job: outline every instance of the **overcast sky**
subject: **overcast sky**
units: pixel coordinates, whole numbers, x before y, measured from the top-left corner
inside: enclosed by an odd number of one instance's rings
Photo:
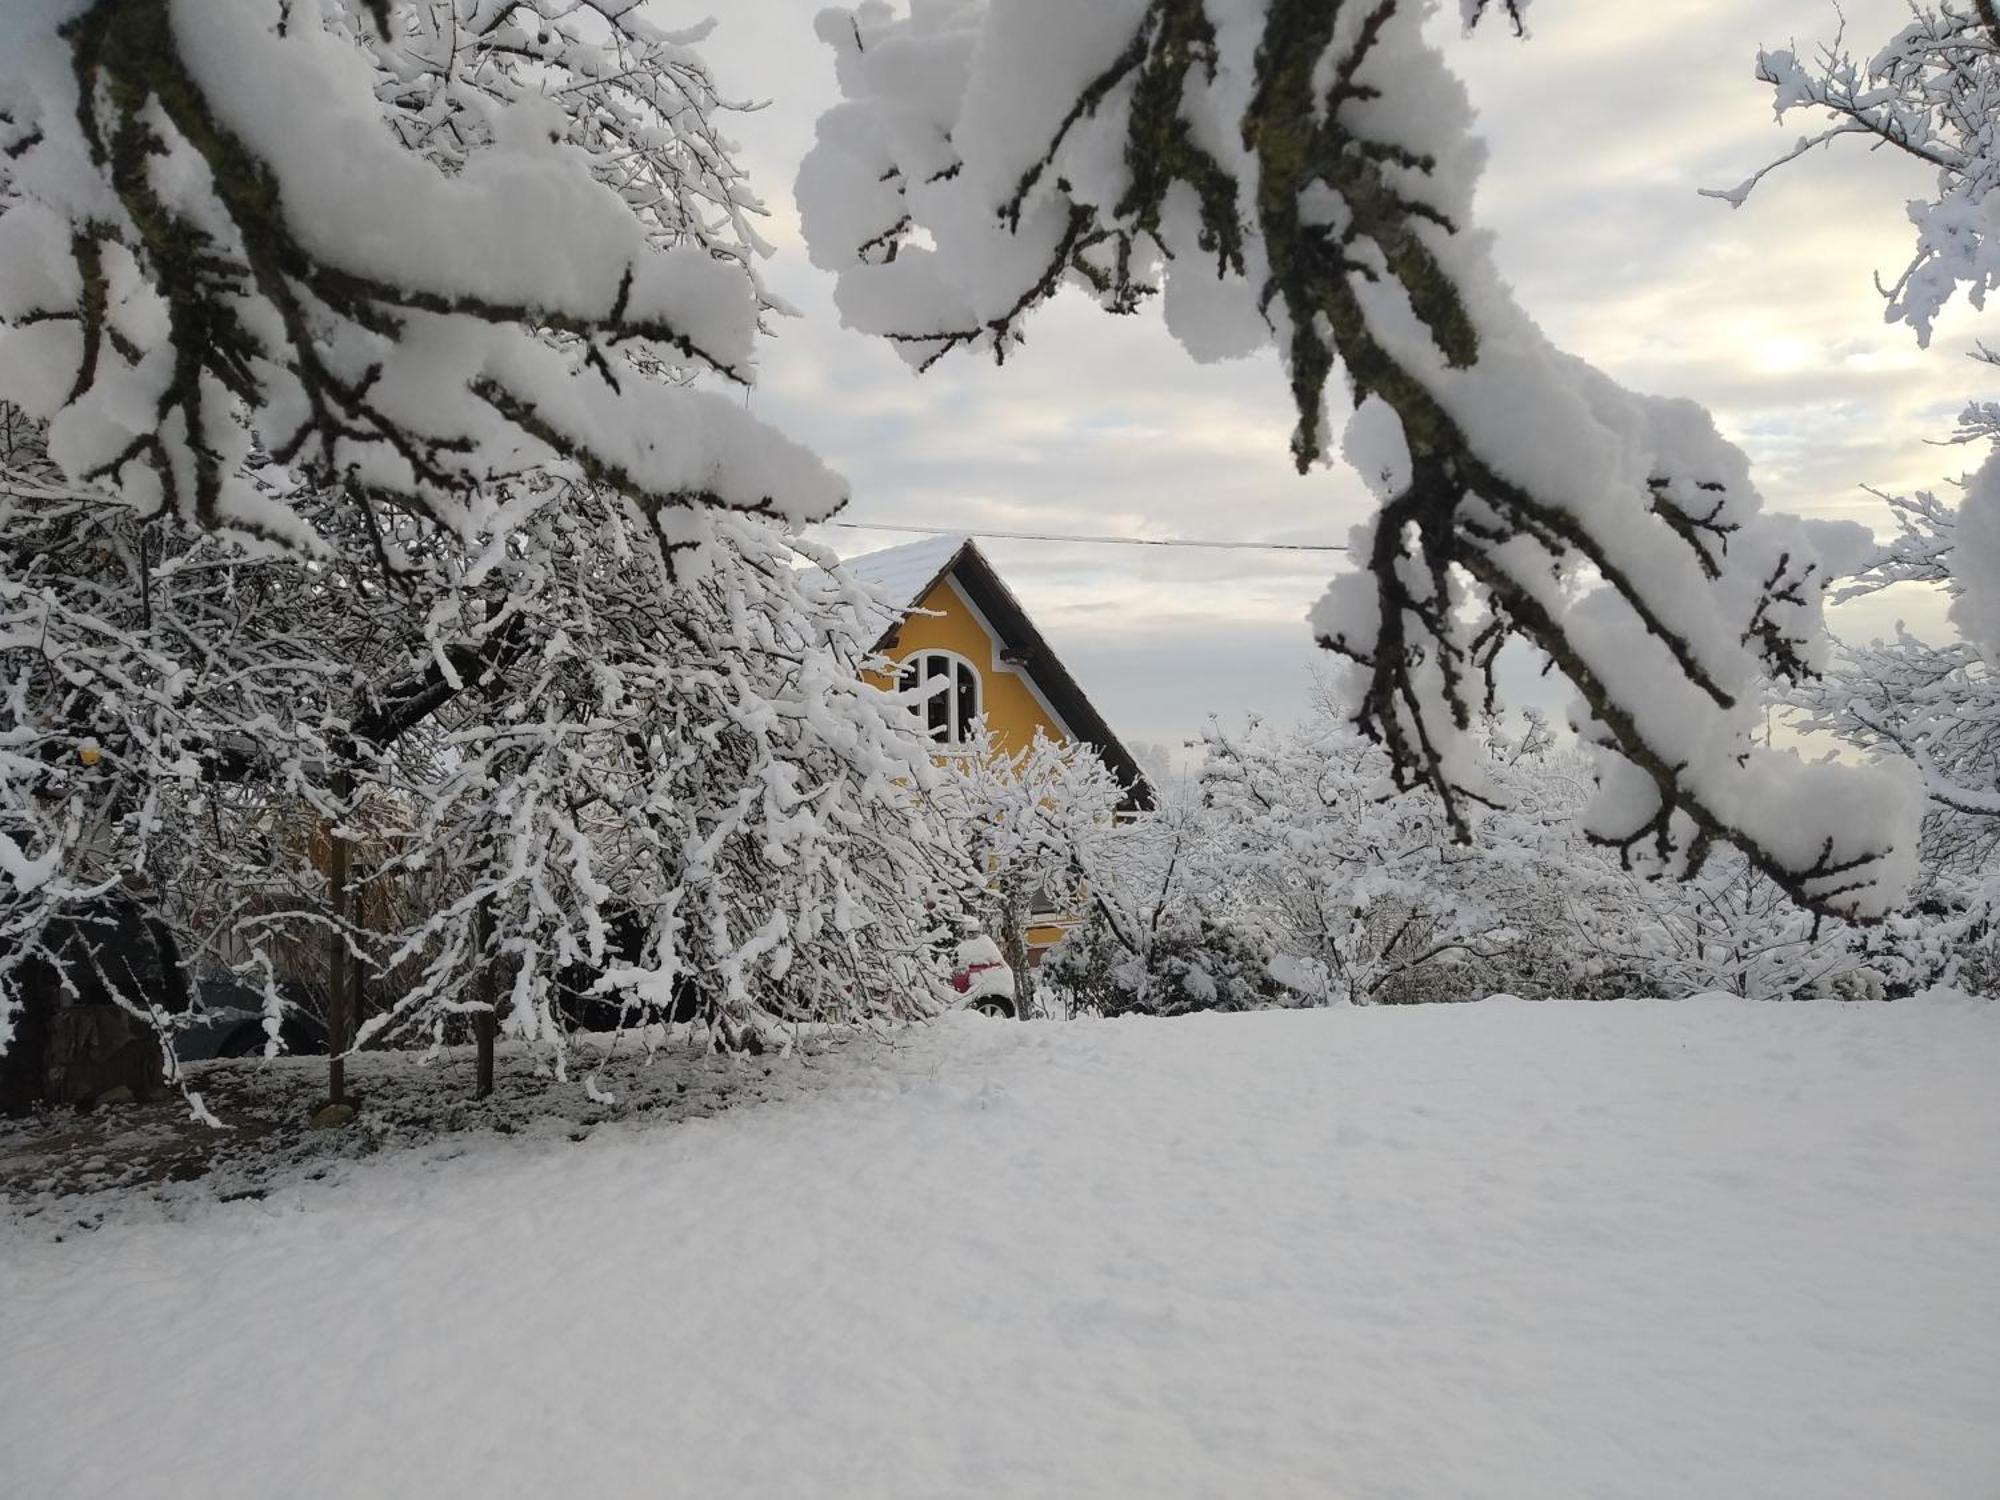
[[[1505,275],[1554,340],[1637,390],[1699,399],[1752,457],[1755,477],[1773,507],[1885,525],[1884,509],[1861,488],[1936,487],[1968,466],[1966,450],[1935,447],[1984,372],[1965,358],[1980,324],[1962,309],[1921,352],[1906,328],[1885,327],[1871,276],[1901,269],[1909,237],[1901,206],[1927,189],[1911,164],[1851,149],[1813,155],[1770,180],[1742,211],[1697,196],[1696,188],[1733,185],[1809,128],[1802,115],[1779,127],[1751,70],[1756,49],[1827,39],[1839,21],[1827,0],[1540,0],[1533,37],[1518,43],[1497,26],[1468,41],[1441,23],[1437,35],[1471,91],[1492,156],[1478,206]],[[772,102],[732,126],[771,212],[769,283],[802,311],[767,347],[753,407],[820,453],[853,483],[852,521],[1120,535],[1340,542],[1365,500],[1357,480],[1336,467],[1301,478],[1289,466],[1290,399],[1274,357],[1197,367],[1151,316],[1112,320],[1078,296],[1061,297],[1029,325],[1029,346],[1004,367],[962,355],[918,378],[886,345],[840,328],[829,279],[806,264],[791,187],[818,113],[835,99],[830,56],[811,33],[816,0],[750,0],[724,12],[706,51],[725,90]],[[1304,705],[1313,651],[1303,617],[1338,558],[997,542],[981,543],[1094,699],[1126,739],[1172,742],[1198,733],[1208,715],[1294,717]],[[1921,596],[1850,608],[1837,621],[1851,635],[1885,634],[1898,614],[1929,628],[1940,611]],[[1868,51],[1896,26],[1903,0],[1843,0],[1851,39]],[[821,534],[849,555],[910,538],[840,530]],[[716,13],[715,0],[655,0],[667,20]]]

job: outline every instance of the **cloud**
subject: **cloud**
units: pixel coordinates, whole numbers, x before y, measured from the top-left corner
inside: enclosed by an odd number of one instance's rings
[[[1884,322],[1872,275],[1899,271],[1908,245],[1902,203],[1927,191],[1923,173],[1888,152],[1815,153],[1768,180],[1741,211],[1697,196],[1697,188],[1732,185],[1787,148],[1810,121],[1773,122],[1768,91],[1750,77],[1756,49],[1831,38],[1840,21],[1828,0],[1597,0],[1547,9],[1526,43],[1493,28],[1464,40],[1447,5],[1437,35],[1466,80],[1492,153],[1478,206],[1504,273],[1555,341],[1637,389],[1698,399],[1752,456],[1758,485],[1778,508],[1886,527],[1881,505],[1861,488],[1935,488],[1968,466],[1965,452],[1932,446],[1988,372],[1966,361],[1978,321],[1962,307],[1944,321],[1932,350]],[[854,519],[956,527],[1339,543],[1369,502],[1355,476],[1336,468],[1300,478],[1289,464],[1290,397],[1274,357],[1198,367],[1167,336],[1156,314],[1112,320],[1077,298],[1060,299],[1029,326],[1029,345],[1003,367],[963,357],[916,378],[888,346],[841,329],[827,279],[805,263],[790,186],[819,112],[834,100],[831,58],[810,29],[820,0],[763,0],[727,13],[705,49],[726,92],[770,103],[730,123],[770,209],[771,286],[802,310],[767,346],[753,406],[848,475]],[[1134,738],[1169,742],[1196,733],[1209,713],[1287,718],[1303,707],[1314,660],[1303,619],[1337,558],[993,542],[989,553],[1114,723]],[[1838,611],[1841,629],[1879,634],[1900,616],[1929,631],[1942,617],[1934,599],[1899,597]],[[1845,0],[1847,35],[1865,50],[1907,19],[1901,0]],[[654,10],[673,23],[707,14],[699,0],[654,0]],[[903,538],[831,530],[833,544],[855,552]],[[1521,670],[1508,683],[1548,704],[1562,696]]]

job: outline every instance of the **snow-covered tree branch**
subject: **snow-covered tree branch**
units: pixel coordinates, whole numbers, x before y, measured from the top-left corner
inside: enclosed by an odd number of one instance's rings
[[[1916,799],[1908,783],[1884,768],[1812,766],[1755,742],[1763,682],[1805,678],[1822,663],[1824,570],[1800,527],[1764,513],[1743,459],[1695,405],[1636,396],[1551,346],[1502,286],[1469,213],[1481,155],[1463,92],[1422,34],[1427,0],[1327,4],[1322,0],[1123,0],[1083,8],[1044,0],[935,0],[900,18],[880,3],[821,14],[846,100],[825,115],[798,185],[813,260],[839,275],[838,302],[848,323],[892,340],[919,369],[961,348],[1007,357],[1034,311],[1065,286],[1120,314],[1159,294],[1169,328],[1197,359],[1228,359],[1274,344],[1286,363],[1298,418],[1291,451],[1302,471],[1330,455],[1328,387],[1338,371],[1355,406],[1342,447],[1379,496],[1380,512],[1353,537],[1363,569],[1337,579],[1312,615],[1320,641],[1353,664],[1359,724],[1388,747],[1398,782],[1437,791],[1460,838],[1485,797],[1472,737],[1502,644],[1522,637],[1560,668],[1582,695],[1581,727],[1602,754],[1602,790],[1587,814],[1592,833],[1645,867],[1693,870],[1717,841],[1730,842],[1799,902],[1818,909],[1878,917],[1909,884]]]
[[[1863,64],[1847,47],[1844,29],[1805,58],[1792,49],[1759,52],[1756,62],[1757,79],[1771,86],[1779,119],[1796,110],[1822,113],[1828,123],[1736,187],[1707,193],[1741,208],[1765,177],[1816,148],[1850,138],[1905,154],[1936,172],[1937,196],[1908,205],[1917,240],[1909,264],[1883,288],[1889,321],[1907,323],[1927,346],[1938,314],[1962,287],[1975,308],[2000,281],[2000,247],[1991,236],[1983,203],[2000,178],[2000,149],[1991,124],[2000,105],[2000,14],[1988,0],[1943,0],[1910,6],[1910,20]]]
[[[72,480],[106,487],[147,515],[169,509],[193,524],[236,527],[294,547],[316,542],[292,506],[249,478],[255,451],[362,506],[398,505],[463,529],[477,488],[556,464],[654,509],[705,505],[809,518],[837,507],[845,490],[817,461],[720,395],[653,379],[663,371],[747,383],[764,295],[748,270],[755,207],[709,119],[721,103],[689,44],[628,7],[553,0],[443,0],[412,6],[341,0],[49,0],[0,68],[0,394],[49,424],[50,453]]]

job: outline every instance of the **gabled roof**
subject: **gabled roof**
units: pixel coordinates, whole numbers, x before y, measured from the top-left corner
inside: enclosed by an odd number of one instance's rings
[[[971,538],[940,535],[845,561],[847,573],[895,603],[897,610],[874,647],[881,651],[892,645],[902,620],[947,576],[951,576],[1001,638],[1001,659],[1026,671],[1072,734],[1094,746],[1120,782],[1128,788],[1128,808],[1150,810],[1154,805],[1153,791],[1142,770],[1061,662],[1019,602]]]
[[[904,544],[843,561],[849,575],[899,604],[904,609],[912,607],[926,595],[970,540],[962,535],[944,535]]]

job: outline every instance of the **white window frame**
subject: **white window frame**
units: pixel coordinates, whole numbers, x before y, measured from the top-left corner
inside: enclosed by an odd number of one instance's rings
[[[946,648],[919,648],[902,659],[897,666],[898,691],[918,694],[910,700],[910,707],[931,734],[934,744],[947,749],[963,749],[969,742],[960,735],[960,724],[977,724],[984,711],[983,677],[977,665],[960,653]],[[941,694],[946,701],[942,735],[929,729],[928,705],[932,698]],[[969,677],[973,699],[971,714],[960,717],[960,697],[961,673]],[[920,665],[934,658],[946,661],[948,670],[935,680],[921,671]],[[905,680],[914,668],[920,671],[914,686],[905,686]],[[933,680],[939,685],[929,693],[920,691]]]

